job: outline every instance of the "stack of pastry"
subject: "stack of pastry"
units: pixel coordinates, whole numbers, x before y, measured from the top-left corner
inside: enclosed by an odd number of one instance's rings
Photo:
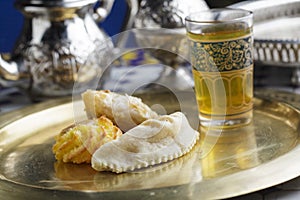
[[[188,153],[196,143],[199,136],[198,132],[191,128],[185,116],[182,112],[178,112],[168,115],[164,115],[160,116],[152,110],[138,98],[136,97],[114,93],[107,90],[95,91],[89,90],[82,94],[87,115],[89,120],[70,127],[65,129],[55,138],[56,142],[52,148],[57,160],[65,162],[82,163],[91,163],[93,168],[98,171],[110,171],[118,173],[134,170],[169,161],[175,159]],[[120,131],[124,131],[124,134]]]
[[[83,101],[85,105],[85,110],[89,120],[73,125],[62,130],[60,134],[55,137],[56,142],[52,149],[58,161],[78,163],[91,163],[91,156],[100,146],[121,136],[122,132],[119,127],[126,131],[148,119],[158,117],[157,113],[153,111],[145,104],[139,98],[131,96],[118,94],[107,90],[102,90],[98,91],[92,90],[88,90],[82,94]],[[113,124],[119,124],[117,126]]]

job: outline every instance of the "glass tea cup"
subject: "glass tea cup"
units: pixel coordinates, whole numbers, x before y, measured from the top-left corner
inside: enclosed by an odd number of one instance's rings
[[[218,9],[212,9],[189,15],[185,19],[189,49],[189,56],[191,61],[195,87],[195,91],[198,107],[200,122],[202,126],[222,127],[226,128],[240,126],[250,123],[252,119],[253,99],[253,33],[252,29],[253,23],[253,15],[251,11],[237,9],[222,8]]]

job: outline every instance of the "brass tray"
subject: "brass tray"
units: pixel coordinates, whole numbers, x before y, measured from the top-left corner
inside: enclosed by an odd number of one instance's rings
[[[298,109],[285,103],[256,96],[253,123],[246,127],[222,131],[201,129],[201,140],[189,154],[170,162],[135,172],[118,174],[106,172],[96,172],[88,165],[63,164],[56,162],[51,150],[54,141],[53,137],[63,128],[74,122],[74,114],[76,119],[81,113],[73,110],[83,110],[81,101],[62,103],[62,100],[58,101],[56,106],[53,102],[27,108],[14,114],[10,113],[0,117],[0,196],[8,200],[25,199],[123,199],[216,199],[236,196],[256,191],[287,181],[300,175],[300,160],[296,159],[300,153],[300,147],[298,143],[300,114]],[[150,106],[155,104],[160,111],[171,112],[178,110],[184,110],[193,126],[198,123],[197,116],[193,116],[196,110],[195,101],[191,92],[181,92],[181,105],[176,96],[166,92],[160,93],[150,93],[138,95]],[[13,121],[8,120],[8,115]]]

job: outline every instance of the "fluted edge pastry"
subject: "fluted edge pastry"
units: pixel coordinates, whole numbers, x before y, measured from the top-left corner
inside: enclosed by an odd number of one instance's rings
[[[166,115],[162,116],[157,119],[149,119],[125,133],[122,136],[115,140],[105,144],[98,149],[92,156],[92,167],[98,171],[110,171],[118,173],[130,171],[158,164],[172,160],[184,155],[190,151],[196,143],[199,136],[198,132],[191,128],[185,116],[182,112],[177,112],[170,115]]]
[[[55,155],[55,157],[58,161],[76,163],[90,163],[92,154],[102,145],[106,143],[116,139],[122,135],[122,131],[117,127],[113,124],[111,120],[104,116],[100,116],[102,117],[85,121],[80,123],[76,125],[73,125],[62,130],[55,138],[56,141],[52,148],[52,150]]]

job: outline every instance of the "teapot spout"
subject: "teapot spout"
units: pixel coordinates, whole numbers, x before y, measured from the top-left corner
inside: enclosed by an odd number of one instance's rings
[[[12,87],[19,86],[21,81],[23,84],[25,80],[21,80],[22,78],[21,74],[19,70],[18,63],[14,61],[8,61],[4,59],[2,55],[0,55],[0,83],[5,87]]]

